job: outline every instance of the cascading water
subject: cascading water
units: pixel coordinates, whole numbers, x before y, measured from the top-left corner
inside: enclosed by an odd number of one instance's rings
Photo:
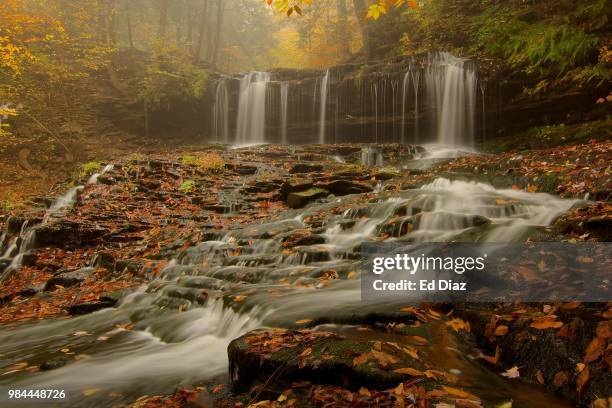
[[[445,52],[430,54],[425,76],[428,101],[434,108],[433,114],[435,118],[437,142],[449,146],[472,146],[474,142],[474,124],[477,80],[477,75],[472,63],[467,60],[459,58]]]
[[[264,72],[250,72],[241,79],[238,108],[237,127],[236,139],[238,144],[244,144],[265,143],[266,105],[267,88],[271,78],[270,73]]]
[[[406,134],[405,130],[406,126],[406,111],[408,92],[408,88],[410,80],[411,72],[410,68],[405,74],[403,79],[402,86],[402,107],[401,140],[402,145],[406,143]]]
[[[215,95],[215,102],[213,108],[213,132],[217,140],[227,143],[229,142],[229,97],[226,79],[223,78],[218,80]]]
[[[324,144],[326,142],[325,138],[326,124],[327,100],[330,70],[327,70],[321,81],[320,86],[320,100],[319,121],[319,125],[318,140],[320,144]]]
[[[421,72],[419,71],[413,71],[412,76],[413,84],[415,96],[414,107],[414,133],[413,140],[418,143],[419,139],[419,91]]]
[[[25,256],[30,253],[35,246],[36,242],[36,231],[35,226],[29,226],[27,219],[22,226],[19,235],[13,239],[10,246],[2,255],[1,260],[10,260],[10,263],[2,270],[3,266],[0,262],[0,283],[7,279],[13,273],[19,270],[22,266]],[[46,211],[42,221],[42,225],[47,224],[50,220],[63,216],[68,210],[72,208],[77,201],[80,193],[85,187],[83,184],[70,189],[69,191],[57,198],[47,211]],[[91,175],[85,185],[96,184],[100,176],[112,170],[114,165],[106,165],[101,171]]]
[[[331,269],[344,277],[360,273],[360,244],[369,241],[379,241],[383,237],[411,242],[461,240],[503,242],[521,240],[528,229],[547,226],[557,215],[568,210],[575,202],[546,195],[499,189],[484,184],[439,179],[421,188],[397,192],[383,192],[374,200],[368,195],[350,195],[288,213],[278,220],[231,230],[222,239],[203,242],[180,252],[148,287],[125,297],[118,307],[71,319],[52,320],[0,332],[0,353],[8,365],[27,360],[39,364],[49,358],[48,350],[68,349],[87,358],[75,359],[65,366],[51,371],[17,373],[0,377],[0,385],[26,389],[34,386],[65,389],[70,396],[72,406],[93,406],[99,401],[125,402],[147,393],[170,393],[179,385],[213,380],[227,371],[227,345],[233,339],[250,330],[263,326],[294,327],[295,321],[305,317],[341,323],[362,315],[397,309],[397,305],[386,302],[371,304],[360,302],[361,282],[356,278],[337,279],[324,285],[318,278]],[[309,230],[312,239],[289,250],[285,244],[299,231]],[[120,328],[127,321],[134,327],[129,330]],[[310,224],[315,217],[325,228]],[[95,383],[96,394],[85,393]],[[373,155],[375,151],[364,149],[365,156]],[[460,367],[467,372],[470,366]]]
[[[287,144],[287,133],[288,121],[287,123],[288,115],[288,106],[289,86],[289,82],[283,82],[280,86],[281,115],[281,140],[282,144]]]

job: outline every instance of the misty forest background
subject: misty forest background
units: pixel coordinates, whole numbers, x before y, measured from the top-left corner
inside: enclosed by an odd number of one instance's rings
[[[525,97],[539,99],[555,95],[589,92],[591,102],[586,110],[581,101],[580,114],[568,113],[568,123],[588,122],[587,134],[598,134],[607,116],[611,56],[609,30],[610,7],[606,0],[585,1],[519,0],[436,0],[397,2],[356,0],[312,1],[208,0],[115,0],[73,1],[5,0],[0,5],[0,103],[3,119],[0,131],[0,190],[3,207],[12,208],[71,172],[77,164],[148,147],[178,142],[184,135],[154,124],[174,121],[172,114],[165,116],[170,106],[203,98],[210,89],[216,72],[231,73],[281,68],[320,69],[344,63],[361,63],[440,50],[474,58],[480,64],[481,76],[519,80]],[[545,132],[564,133],[560,122]],[[209,135],[196,135],[204,141]]]

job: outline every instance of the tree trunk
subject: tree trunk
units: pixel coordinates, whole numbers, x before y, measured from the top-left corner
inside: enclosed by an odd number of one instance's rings
[[[158,30],[158,38],[162,46],[165,41],[167,25],[169,0],[160,0],[160,14]]]
[[[354,9],[361,32],[363,44],[363,52],[365,55],[366,59],[369,59],[371,55],[370,43],[369,39],[370,35],[370,30],[368,22],[366,17],[367,15],[368,8],[366,0],[353,0]]]
[[[212,67],[216,68],[219,52],[221,39],[221,35],[225,6],[224,0],[217,0],[217,22],[215,39],[214,44],[214,49],[212,59]]]
[[[214,5],[212,0],[209,0],[208,3],[207,13],[206,30],[206,45],[205,49],[204,58],[208,61],[212,60],[213,44],[213,27],[214,17],[213,15]]]
[[[193,56],[193,19],[192,12],[191,8],[187,7],[186,6],[187,17],[186,15],[187,21],[187,36],[186,41]]]
[[[206,24],[208,13],[208,0],[203,0],[202,5],[201,17],[198,38],[197,43],[195,48],[194,57],[194,61],[197,62],[200,60],[201,55],[204,36],[205,34]]]
[[[336,35],[338,42],[339,40],[340,55],[343,60],[349,57],[351,52],[350,47],[350,30],[348,26],[348,12],[347,7],[346,0],[336,0],[337,16],[337,20]]]
[[[116,43],[115,4],[115,0],[106,0],[105,4],[106,8],[105,17],[105,38],[107,47],[113,50],[106,67],[109,78],[114,88],[123,94],[123,88],[115,70],[114,62]]]
[[[135,48],[133,40],[132,26],[131,21],[131,17],[130,4],[129,0],[125,1],[126,14],[127,24],[127,28],[128,40],[130,48],[133,49]]]

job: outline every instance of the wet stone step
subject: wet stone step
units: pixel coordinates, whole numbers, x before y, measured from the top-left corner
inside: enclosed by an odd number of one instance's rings
[[[243,255],[226,258],[223,265],[233,266],[237,266],[256,267],[262,265],[267,265],[272,264],[278,261],[280,255],[272,254],[259,254],[255,255]]]
[[[230,289],[233,285],[229,282],[219,279],[208,276],[189,276],[185,277],[179,278],[178,283],[180,285],[189,288],[203,289],[216,290],[220,291]]]
[[[46,291],[54,290],[57,286],[68,287],[77,285],[81,283],[91,276],[92,276],[96,269],[92,267],[86,267],[70,272],[60,273],[54,276],[46,282],[44,289]]]
[[[402,345],[347,338],[331,332],[304,330],[293,330],[271,329],[253,331],[231,342],[228,348],[231,381],[237,390],[246,390],[254,384],[261,384],[272,376],[278,382],[289,384],[293,382],[306,381],[340,386],[352,389],[358,389],[364,385],[372,389],[384,389],[392,387],[412,376],[395,372],[394,369],[411,368],[422,373],[426,369],[420,361],[412,357],[415,352],[413,347],[408,349]],[[430,381],[423,377],[426,383]]]
[[[257,283],[263,281],[270,271],[270,268],[262,267],[231,266],[230,266],[211,271],[210,271],[209,275],[217,279],[224,280],[230,282],[240,282]]]

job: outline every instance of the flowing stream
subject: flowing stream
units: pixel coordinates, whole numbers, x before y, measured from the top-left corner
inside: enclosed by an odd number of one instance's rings
[[[75,360],[60,368],[35,373],[21,372],[0,376],[0,388],[46,388],[67,390],[70,406],[99,406],[127,402],[146,394],[171,393],[179,385],[188,386],[196,382],[214,382],[227,373],[227,346],[232,339],[260,326],[293,327],[298,319],[311,319],[321,323],[320,329],[354,333],[354,323],[369,313],[396,309],[389,301],[366,305],[360,301],[360,244],[387,235],[390,241],[413,242],[522,242],[531,230],[546,227],[559,215],[570,209],[576,202],[546,195],[499,189],[481,183],[440,179],[417,189],[395,192],[381,192],[374,200],[357,195],[334,198],[298,211],[289,211],[277,221],[246,226],[229,232],[221,239],[203,242],[194,247],[179,251],[158,278],[145,287],[124,297],[117,307],[70,319],[47,320],[33,325],[24,324],[0,331],[0,353],[6,365],[27,361],[38,364],[69,354]],[[512,385],[465,356],[451,339],[443,338],[435,346],[439,367],[479,381],[479,390],[497,404],[510,398],[532,407],[561,403],[539,390]],[[288,251],[286,245],[301,231],[308,231],[310,239]],[[321,277],[332,270],[342,277],[323,285]]]

